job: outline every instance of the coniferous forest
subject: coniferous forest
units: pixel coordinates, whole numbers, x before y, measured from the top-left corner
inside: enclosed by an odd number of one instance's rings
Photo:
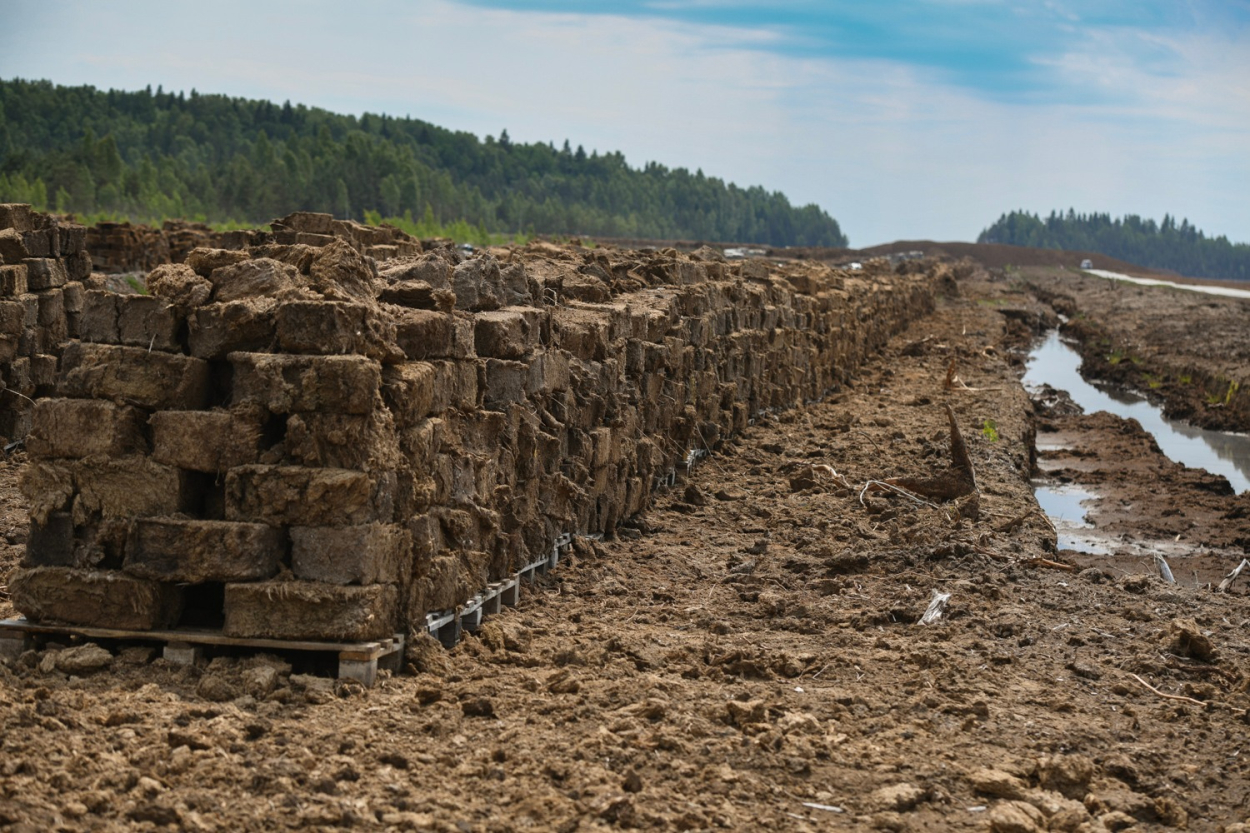
[[[415,119],[378,115],[346,116],[311,107],[195,93],[101,91],[89,86],[63,88],[46,81],[0,80],[0,201],[27,201],[47,210],[123,215],[137,220],[197,218],[216,223],[260,224],[298,209],[328,212],[344,218],[363,219],[366,213],[443,223],[461,221],[496,232],[739,241],[773,245],[846,246],[839,224],[817,205],[793,207],[783,194],[756,186],[745,189],[701,173],[649,163],[634,169],[619,152],[587,154],[582,147],[513,143],[505,130],[496,138],[455,132]]]
[[[1032,247],[1094,252],[1149,268],[1172,270],[1186,276],[1243,280],[1250,280],[1250,244],[1232,243],[1224,236],[1210,238],[1183,219],[1179,226],[1173,217],[1166,215],[1160,224],[1131,214],[1113,220],[1109,214],[1078,214],[1069,208],[1067,215],[1054,212],[1044,219],[1020,210],[1005,214],[979,235],[978,243],[998,243]]]

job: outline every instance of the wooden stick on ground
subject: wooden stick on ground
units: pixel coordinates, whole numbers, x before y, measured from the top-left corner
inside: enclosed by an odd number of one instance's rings
[[[1020,562],[1026,566],[1049,567],[1047,568],[1057,569],[1069,572],[1076,572],[1075,566],[1039,557],[1025,560]]]
[[[1170,694],[1163,692],[1152,686],[1137,675],[1130,673],[1129,676],[1133,677],[1138,683],[1159,697],[1165,699],[1177,701],[1199,706],[1204,708],[1208,705],[1225,708],[1241,714],[1246,714],[1247,710],[1236,707],[1217,701],[1201,701],[1187,696]]]

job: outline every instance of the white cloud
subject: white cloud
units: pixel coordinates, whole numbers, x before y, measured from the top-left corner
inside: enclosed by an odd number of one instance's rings
[[[613,16],[511,12],[433,1],[349,7],[334,3],[272,7],[221,3],[210,17],[178,4],[133,3],[123,15],[113,5],[78,3],[49,14],[59,51],[28,37],[0,58],[0,76],[49,77],[59,82],[135,88],[147,84],[307,103],[342,112],[407,114],[455,129],[495,135],[505,126],[515,141],[570,140],[591,150],[622,150],[633,165],[654,160],[784,192],[796,203],[818,202],[840,221],[857,246],[901,238],[970,239],[1005,210],[1065,208],[1187,217],[1209,232],[1250,241],[1250,157],[1250,62],[1246,43],[1218,34],[1147,38],[1133,31],[1076,28],[1068,52],[1045,63],[1062,85],[1099,92],[1076,103],[1002,103],[954,87],[919,68],[895,62],[788,56],[775,49],[775,33]],[[1163,64],[1143,63],[1145,54],[1168,56]]]

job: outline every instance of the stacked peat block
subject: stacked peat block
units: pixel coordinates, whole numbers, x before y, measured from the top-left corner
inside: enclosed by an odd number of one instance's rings
[[[160,232],[167,244],[169,251],[169,263],[183,263],[191,251],[197,248],[232,248],[221,243],[222,234],[215,231],[205,224],[174,220],[163,222]]]
[[[241,230],[218,232],[203,224],[180,221],[165,221],[159,229],[140,224],[103,222],[86,229],[87,245],[94,271],[108,274],[148,272],[163,264],[184,262],[191,251],[197,248],[243,249],[269,241],[272,235],[260,230]]]
[[[144,272],[171,261],[169,242],[163,231],[145,225],[126,222],[101,222],[87,229],[86,247],[89,252],[93,271],[110,274]]]
[[[182,221],[165,221],[160,228],[126,222],[103,222],[87,229],[87,244],[94,270],[106,274],[146,272],[166,263],[184,263],[190,252],[197,248],[213,248],[241,250],[273,243],[284,245],[324,246],[336,239],[344,240],[363,254],[378,260],[415,256],[423,251],[422,242],[391,226],[374,227],[348,220],[337,220],[330,215],[310,212],[296,212],[271,223],[272,231],[254,230],[215,231],[207,225]]]
[[[283,569],[300,577],[309,554],[362,541],[376,548],[351,554],[366,559],[388,542],[395,548],[405,540],[393,526],[394,461],[373,459],[355,442],[380,415],[380,359],[401,359],[374,297],[372,264],[342,242],[318,250],[297,247],[282,253],[305,267],[229,250],[196,249],[182,265],[164,265],[148,275],[149,296],[87,292],[80,339],[66,348],[56,397],[39,401],[28,447],[32,459],[22,485],[31,501],[31,531],[25,569],[10,582],[20,610],[34,618],[143,630],[190,623],[222,626],[229,635],[352,640],[391,635],[397,624],[398,556],[372,573],[338,578],[369,583],[353,587],[305,582],[266,582]],[[277,617],[256,617],[254,602],[273,593],[282,599]]]
[[[399,229],[389,225],[369,226],[350,220],[337,220],[332,215],[310,212],[296,212],[271,223],[274,242],[281,244],[295,244],[322,246],[337,238],[348,242],[364,254],[379,261],[419,255],[423,249],[421,242]]]
[[[758,261],[730,265],[709,254],[590,252],[543,245],[464,258],[448,247],[378,263],[358,250],[371,244],[356,237],[290,238],[275,224],[275,241],[246,251],[200,249],[148,276],[152,297],[87,292],[80,340],[66,348],[55,398],[38,403],[24,488],[32,506],[27,561],[9,583],[14,605],[30,618],[139,629],[191,624],[220,627],[230,636],[347,640],[373,639],[423,627],[426,614],[460,606],[486,586],[547,555],[562,533],[611,533],[618,522],[644,509],[654,487],[695,448],[711,449],[762,409],[787,407],[822,396],[890,335],[932,306],[936,274],[839,273],[823,267],[776,268]],[[335,229],[328,217],[281,225]]]
[[[85,228],[33,210],[26,204],[1,204],[0,209],[0,373],[4,377],[0,386],[0,435],[5,442],[24,438],[31,425],[32,399],[50,392],[55,382],[58,357],[67,338],[76,336],[84,299],[82,281],[89,276],[91,264],[85,250]]]

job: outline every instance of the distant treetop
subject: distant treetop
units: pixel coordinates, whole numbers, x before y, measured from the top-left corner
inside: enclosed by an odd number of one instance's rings
[[[0,82],[0,200],[30,202],[47,209],[85,213],[110,212],[147,220],[181,217],[260,224],[295,210],[322,211],[360,220],[368,210],[391,216],[435,217],[440,223],[461,220],[496,231],[766,243],[773,246],[846,246],[847,240],[836,221],[817,205],[792,206],[783,194],[735,184],[651,162],[640,168],[630,168],[621,152],[589,153],[565,140],[559,152],[551,143],[518,144],[502,129],[497,140],[449,130],[418,120],[365,113],[358,118],[304,106],[199,93],[101,90],[18,79]]]
[[[1241,280],[1250,280],[1250,244],[1232,243],[1224,236],[1209,238],[1185,219],[1178,224],[1172,216],[1166,214],[1160,223],[1130,214],[1113,220],[1109,214],[1078,214],[1070,208],[1066,214],[1052,212],[1045,220],[1021,210],[1005,214],[978,236],[978,243],[999,243],[1040,248],[1097,252],[1149,268],[1170,270],[1186,276]]]

